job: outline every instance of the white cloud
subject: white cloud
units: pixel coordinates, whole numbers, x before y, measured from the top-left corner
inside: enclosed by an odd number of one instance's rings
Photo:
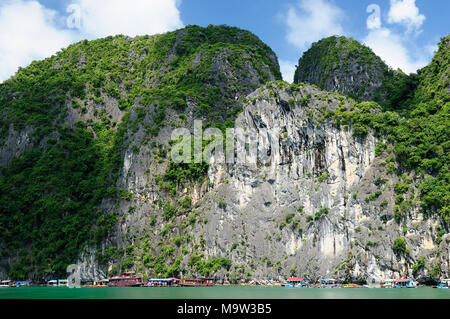
[[[402,24],[407,27],[408,32],[413,31],[420,31],[420,27],[421,27],[426,18],[424,15],[419,13],[419,9],[416,5],[414,0],[390,0],[390,8],[388,14],[388,23],[397,23]]]
[[[287,36],[287,41],[303,51],[309,48],[312,43],[326,37],[334,35],[341,35],[344,33],[342,23],[345,18],[344,11],[327,0],[299,0],[296,6],[290,6],[284,18],[288,29]]]
[[[177,29],[183,26],[177,6],[180,1],[174,0],[76,0],[71,3],[74,6],[78,6],[81,11],[80,16],[81,27],[79,31],[90,38],[105,37],[111,35],[122,34],[132,36],[161,33]]]
[[[379,28],[381,29],[371,30],[363,42],[368,46],[391,67],[395,69],[399,68],[407,74],[415,72],[429,63],[429,59],[428,54],[426,54],[420,50],[414,50],[411,46],[412,44],[405,40],[405,38],[385,28]]]
[[[0,82],[7,79],[17,71],[18,67],[25,67],[32,61],[48,57],[70,44],[85,38],[92,39],[111,35],[122,34],[130,36],[161,33],[183,27],[178,8],[181,0],[72,0],[67,8],[68,12],[59,12],[46,8],[37,0],[0,0]]]
[[[0,82],[6,79],[16,72],[19,66],[26,66],[35,59],[39,59],[50,56],[62,48],[70,44],[72,40],[71,32],[58,30],[55,26],[55,22],[57,17],[57,12],[45,8],[36,1],[11,0],[1,3],[0,9]]]
[[[297,62],[280,59],[279,61],[281,73],[282,73],[283,80],[290,83],[293,83],[294,76],[296,68],[296,64]]]

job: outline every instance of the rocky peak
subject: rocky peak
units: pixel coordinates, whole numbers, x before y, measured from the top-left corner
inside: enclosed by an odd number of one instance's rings
[[[375,55],[371,49],[361,44],[357,41],[351,38],[333,36],[321,40],[313,44],[310,49],[306,51],[300,59],[295,73],[294,80],[295,83],[305,83],[314,84],[325,90],[336,92],[361,100],[373,100],[379,87],[383,84],[384,79],[387,75],[388,67],[379,57]]]

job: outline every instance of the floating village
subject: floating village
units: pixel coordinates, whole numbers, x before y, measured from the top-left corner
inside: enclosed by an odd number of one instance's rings
[[[219,285],[215,278],[207,278],[203,277],[195,278],[151,278],[146,280],[141,276],[138,275],[133,271],[123,273],[121,276],[117,276],[106,279],[92,280],[82,280],[79,284],[80,287],[210,287]],[[295,277],[291,277],[282,282],[276,282],[268,281],[267,286],[277,286],[287,288],[383,288],[416,288],[420,286],[415,280],[409,278],[389,279],[377,285],[363,285],[351,283],[341,283],[332,278],[324,278],[315,283],[311,283],[305,278]],[[68,279],[56,279],[48,281],[46,284],[35,284],[29,281],[22,281],[0,280],[0,288],[14,288],[36,286],[59,287],[73,287],[78,285],[74,283],[70,283]],[[450,289],[450,279],[441,279],[438,285],[433,286],[433,288],[446,289]]]

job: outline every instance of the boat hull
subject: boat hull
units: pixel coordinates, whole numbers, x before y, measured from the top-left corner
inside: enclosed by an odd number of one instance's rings
[[[216,285],[214,284],[190,284],[184,283],[179,285],[182,287],[212,287]]]
[[[113,284],[109,284],[108,287],[140,287],[144,285],[143,283],[119,283],[121,284],[111,283]]]

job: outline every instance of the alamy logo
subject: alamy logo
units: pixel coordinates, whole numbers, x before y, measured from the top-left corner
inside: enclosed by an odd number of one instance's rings
[[[80,288],[81,286],[81,275],[80,266],[75,264],[68,265],[66,272],[70,274],[67,279],[68,283],[69,284],[67,284],[69,288]]]
[[[80,5],[75,4],[71,4],[67,7],[66,11],[67,13],[71,13],[66,20],[67,27],[73,29],[79,29],[81,28],[81,24],[82,10]]]
[[[271,159],[271,155],[278,153],[280,142],[280,138],[287,137],[287,132],[280,135],[280,130],[276,129],[269,130],[265,128],[251,129],[253,128],[227,128],[224,132],[217,128],[208,128],[203,131],[202,120],[196,120],[194,123],[193,135],[188,128],[178,128],[172,131],[171,139],[172,143],[171,158],[174,163],[200,163],[204,162],[210,164],[255,164],[259,163],[264,164],[269,164]]]

